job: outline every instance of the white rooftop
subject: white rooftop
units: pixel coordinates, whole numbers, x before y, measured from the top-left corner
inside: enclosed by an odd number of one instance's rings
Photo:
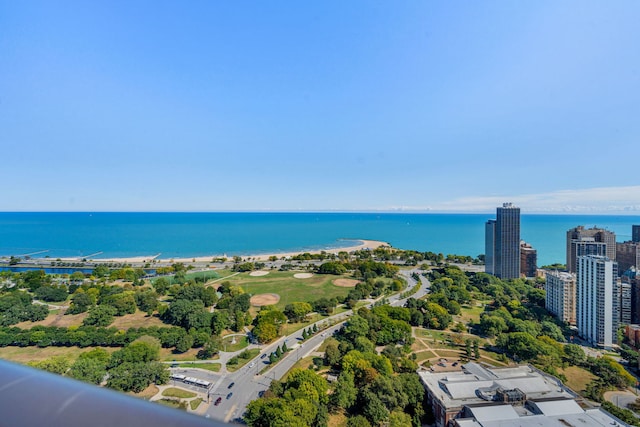
[[[576,396],[563,386],[558,380],[539,371],[528,365],[505,368],[486,368],[476,363],[471,362],[464,365],[462,372],[418,372],[423,384],[428,388],[430,393],[447,408],[453,408],[477,404],[490,404],[492,396],[498,388],[506,390],[520,389],[525,395],[528,400],[555,398],[556,399],[572,399]]]

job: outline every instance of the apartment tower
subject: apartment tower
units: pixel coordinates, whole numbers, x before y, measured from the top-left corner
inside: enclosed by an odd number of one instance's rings
[[[547,271],[546,278],[546,284],[545,288],[546,292],[545,305],[546,309],[562,321],[572,325],[576,325],[576,278],[574,274],[556,271]]]
[[[584,226],[579,226],[567,231],[566,243],[567,247],[566,253],[567,257],[566,263],[568,272],[575,273],[577,270],[577,259],[581,256],[592,255],[605,256],[614,262],[616,259],[616,240],[615,233],[603,229],[595,228],[585,229]]]
[[[577,263],[576,288],[576,324],[580,336],[596,346],[605,348],[609,348],[617,341],[616,333],[620,318],[620,293],[617,281],[617,263],[604,256],[592,255],[578,256]]]
[[[489,220],[485,226],[485,271],[502,279],[511,279],[520,277],[520,208],[517,207],[510,203],[504,203],[502,207],[497,207],[496,220]]]

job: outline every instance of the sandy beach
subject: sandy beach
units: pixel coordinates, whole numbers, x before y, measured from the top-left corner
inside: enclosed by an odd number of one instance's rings
[[[246,255],[239,255],[244,259],[249,259],[252,261],[267,261],[270,257],[275,256],[279,259],[283,258],[288,258],[306,252],[313,254],[317,254],[323,251],[327,253],[351,252],[364,249],[368,249],[372,250],[382,246],[391,246],[386,242],[373,240],[357,239],[362,243],[355,246],[319,250],[301,251],[277,253]],[[123,263],[144,263],[153,262],[165,264],[181,262],[182,263],[210,263],[215,258],[219,258],[223,255],[217,255],[183,258],[162,258],[160,254],[155,255],[119,258],[107,258],[93,259],[93,261]],[[229,254],[225,256],[230,259],[236,254]],[[79,260],[77,258],[68,260]]]

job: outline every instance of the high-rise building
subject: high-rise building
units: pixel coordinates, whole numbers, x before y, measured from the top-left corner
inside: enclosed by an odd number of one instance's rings
[[[579,226],[567,231],[566,244],[567,245],[566,256],[567,270],[572,273],[577,272],[577,260],[578,256],[593,255],[605,256],[614,261],[616,260],[616,240],[615,233],[603,229],[595,228],[585,229],[584,226]]]
[[[632,225],[632,241],[635,242],[640,242],[640,225]]]
[[[633,267],[637,269],[640,268],[640,243],[631,241],[627,241],[629,242],[616,243],[616,260],[619,265],[619,273],[621,274]]]
[[[491,264],[486,264],[485,271],[489,272],[502,279],[511,279],[520,277],[520,209],[510,203],[504,203],[502,207],[497,207],[496,220],[490,220],[486,223],[485,230],[485,264],[488,257],[492,260]]]
[[[633,299],[632,294],[633,291],[632,286],[630,283],[623,282],[618,284],[618,288],[620,292],[619,298],[620,316],[619,320],[621,325],[627,325],[632,323],[633,310],[632,303]]]
[[[537,270],[537,251],[529,244],[524,241],[521,241],[520,246],[520,263],[521,267],[520,272],[522,276],[527,277],[535,277]]]
[[[617,280],[617,263],[604,256],[588,255],[578,257],[577,262],[576,289],[576,324],[580,336],[596,346],[610,348],[617,340],[616,332],[620,321],[620,292]]]
[[[546,284],[545,288],[546,292],[545,306],[547,310],[564,322],[574,325],[576,324],[576,278],[574,274],[564,272],[550,271],[546,275]]]
[[[494,275],[495,273],[495,261],[494,257],[495,245],[495,228],[496,220],[491,219],[486,222],[485,227],[485,272]]]

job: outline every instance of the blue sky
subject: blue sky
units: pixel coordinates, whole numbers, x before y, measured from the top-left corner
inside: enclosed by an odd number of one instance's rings
[[[460,212],[491,212],[504,201],[513,201],[529,212],[640,212],[640,185],[637,169],[640,146],[640,25],[640,1],[566,1],[490,2],[435,1],[209,2],[125,1],[89,2],[0,0],[0,128],[2,211],[69,211],[404,210]]]

